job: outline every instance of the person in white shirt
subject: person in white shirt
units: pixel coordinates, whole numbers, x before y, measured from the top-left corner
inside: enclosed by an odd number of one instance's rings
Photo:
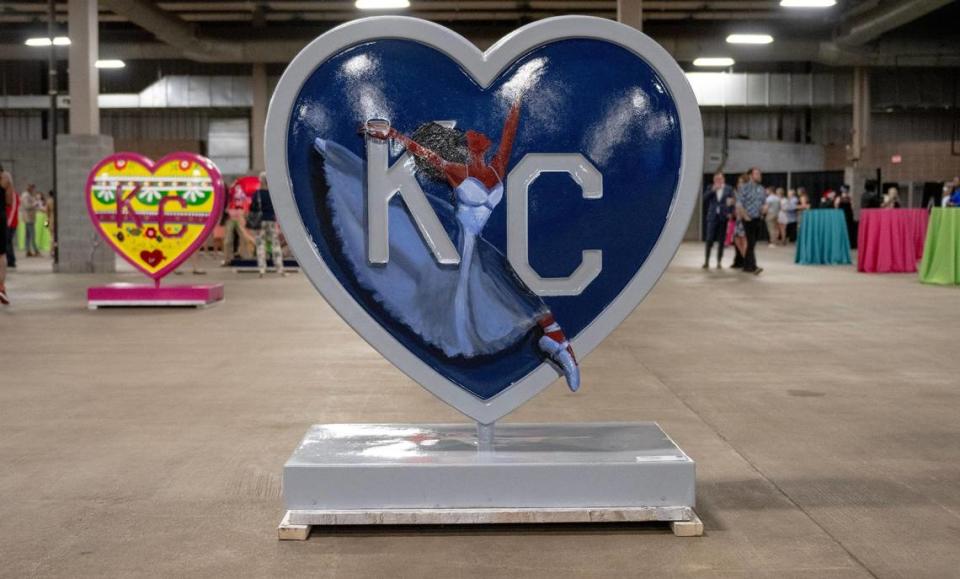
[[[884,208],[899,208],[901,207],[899,199],[898,188],[896,187],[890,187],[887,193],[884,197],[881,207]]]
[[[782,241],[779,235],[778,219],[780,211],[781,201],[784,194],[784,188],[779,188],[775,189],[769,186],[767,196],[765,200],[766,206],[764,217],[769,237],[769,247],[773,247]]]
[[[25,231],[25,251],[27,257],[34,257],[40,254],[36,241],[36,218],[38,210],[44,205],[40,193],[36,191],[34,184],[29,184],[21,195],[21,210]]]

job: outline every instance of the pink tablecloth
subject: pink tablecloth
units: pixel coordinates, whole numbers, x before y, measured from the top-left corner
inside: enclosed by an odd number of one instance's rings
[[[917,260],[922,258],[929,214],[926,209],[863,209],[860,217],[858,241],[858,271],[876,273],[903,272],[917,272]]]

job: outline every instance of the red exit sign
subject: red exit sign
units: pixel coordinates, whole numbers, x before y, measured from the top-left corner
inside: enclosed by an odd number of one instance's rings
[[[891,158],[891,163],[894,164],[901,164],[902,162],[902,156],[898,154],[897,155],[893,155]]]

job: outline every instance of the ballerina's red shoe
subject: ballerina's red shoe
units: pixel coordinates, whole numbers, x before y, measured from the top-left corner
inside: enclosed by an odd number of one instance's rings
[[[545,334],[538,340],[538,345],[543,352],[547,354],[549,358],[559,366],[563,372],[568,386],[572,392],[576,392],[580,385],[580,373],[578,364],[571,345],[565,336],[562,329],[552,315],[548,313],[537,321]]]

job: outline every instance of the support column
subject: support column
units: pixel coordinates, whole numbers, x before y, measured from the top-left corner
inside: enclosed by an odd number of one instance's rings
[[[848,165],[845,169],[845,180],[851,187],[851,193],[854,198],[854,207],[855,217],[859,219],[860,205],[858,201],[864,192],[865,181],[873,175],[869,167],[864,165],[863,158],[869,145],[870,121],[870,91],[869,74],[867,70],[858,66],[854,70],[853,87],[853,113],[850,151],[848,157]]]
[[[861,119],[860,123],[861,131],[861,154],[869,147],[871,127],[871,106],[870,83],[870,74],[868,69],[861,69],[861,100],[860,109]]]
[[[98,55],[98,39],[97,0],[69,0],[69,36],[71,40],[69,51],[70,134],[97,135],[100,131],[98,100],[99,86],[99,72],[95,65]]]
[[[642,31],[642,0],[617,0],[617,21]]]
[[[100,135],[98,96],[99,90],[99,71],[94,67],[98,56],[98,39],[97,0],[69,0],[68,34],[71,40],[69,52],[70,132],[59,139],[57,145],[57,203],[59,256],[56,271],[70,273],[109,272],[115,271],[115,255],[97,233],[87,214],[84,188],[88,173],[99,160],[113,152],[113,140],[111,136]]]
[[[253,171],[257,172],[265,170],[264,149],[265,123],[268,105],[268,93],[266,67],[264,63],[257,63],[252,66],[253,101],[252,105],[250,130],[251,140],[251,167]]]
[[[849,160],[855,165],[859,162],[861,155],[861,145],[862,141],[861,137],[862,129],[861,125],[863,100],[862,93],[862,83],[863,69],[857,66],[854,70],[853,84],[852,115],[851,146]]]

